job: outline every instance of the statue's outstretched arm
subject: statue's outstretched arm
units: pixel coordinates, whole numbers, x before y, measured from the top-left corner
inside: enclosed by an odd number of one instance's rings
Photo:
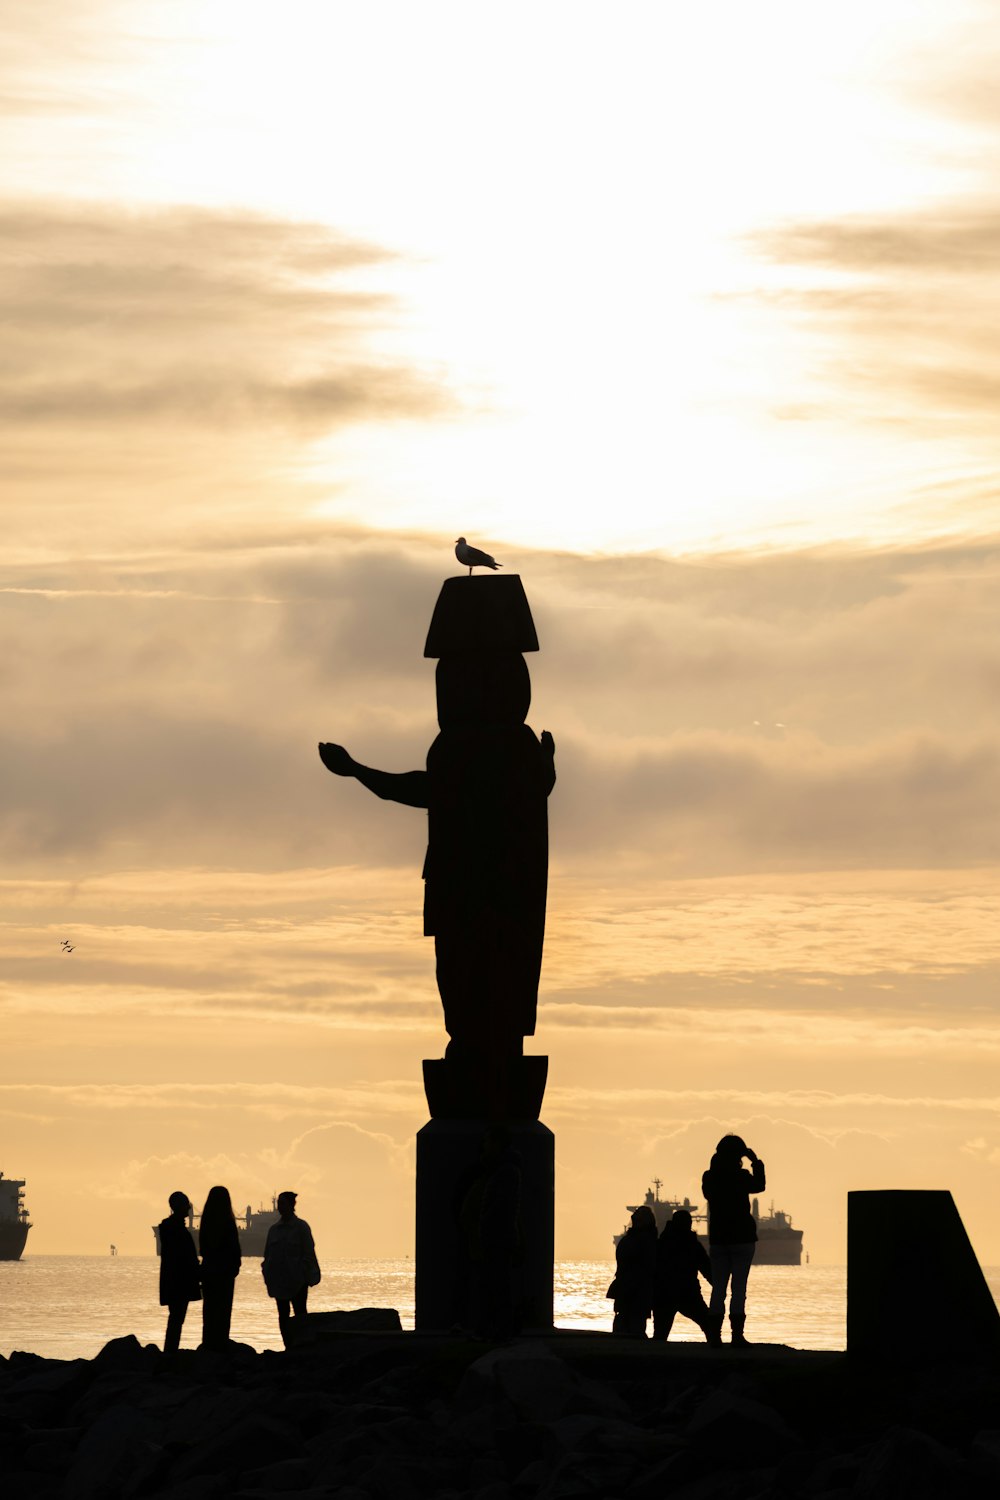
[[[320,757],[327,769],[336,775],[358,779],[368,790],[384,800],[391,800],[404,805],[426,809],[428,805],[426,771],[414,771],[406,773],[388,773],[364,766],[353,760],[345,748],[337,744],[321,742],[318,747]]]

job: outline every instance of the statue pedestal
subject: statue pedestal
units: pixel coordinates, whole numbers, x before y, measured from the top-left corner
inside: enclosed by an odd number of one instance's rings
[[[995,1360],[1000,1349],[1000,1315],[950,1192],[942,1190],[876,1190],[848,1192],[847,1353],[903,1362],[971,1359]]]
[[[548,1056],[521,1055],[502,1059],[493,1059],[487,1064],[481,1059],[454,1060],[448,1057],[424,1061],[422,1066],[425,1094],[432,1119],[473,1120],[484,1122],[538,1121],[547,1078]]]
[[[491,1273],[473,1261],[460,1216],[463,1200],[475,1174],[488,1124],[485,1120],[433,1119],[417,1133],[416,1194],[416,1329],[424,1331],[472,1330],[480,1322],[483,1278]],[[553,1323],[554,1204],[554,1135],[541,1121],[504,1122],[520,1167],[520,1215],[522,1250],[512,1274],[512,1290],[521,1328],[526,1331],[550,1331]]]

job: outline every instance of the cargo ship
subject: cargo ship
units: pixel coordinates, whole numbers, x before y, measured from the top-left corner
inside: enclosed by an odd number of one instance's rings
[[[246,1258],[263,1257],[268,1229],[280,1219],[276,1204],[276,1198],[272,1195],[272,1206],[270,1210],[259,1209],[254,1211],[248,1203],[244,1215],[236,1215],[236,1220],[242,1256]],[[200,1214],[195,1214],[193,1209],[187,1220],[188,1226],[200,1254],[199,1236]],[[153,1225],[152,1229],[154,1234],[157,1256],[160,1255],[159,1225]]]
[[[26,1182],[22,1179],[7,1179],[0,1171],[0,1261],[18,1261],[21,1257],[31,1225],[23,1200],[23,1190]]]
[[[755,1265],[801,1265],[803,1231],[793,1227],[791,1217],[782,1210],[775,1210],[772,1205],[767,1214],[761,1216],[758,1198],[753,1198],[751,1206],[757,1229],[757,1248],[754,1259]],[[649,1207],[654,1213],[658,1234],[677,1209],[683,1209],[690,1213],[699,1239],[708,1247],[707,1213],[688,1199],[661,1199],[660,1195],[661,1179],[653,1179],[653,1185],[647,1191],[642,1205],[627,1205],[627,1212],[631,1215],[640,1206]],[[622,1234],[614,1235],[614,1245],[618,1244]]]

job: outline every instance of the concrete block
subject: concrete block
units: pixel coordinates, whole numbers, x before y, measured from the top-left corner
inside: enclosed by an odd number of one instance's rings
[[[415,1323],[418,1331],[469,1329],[475,1324],[475,1269],[459,1217],[465,1187],[474,1173],[487,1125],[485,1120],[432,1120],[417,1133],[415,1299]],[[554,1197],[554,1135],[539,1121],[507,1122],[511,1144],[518,1157],[521,1171],[520,1213],[523,1247],[514,1280],[523,1329],[544,1332],[553,1327]]]
[[[1000,1316],[950,1192],[941,1190],[879,1190],[848,1193],[848,1300],[847,1323],[848,1353],[897,1359],[957,1357],[988,1357],[1000,1352]]]

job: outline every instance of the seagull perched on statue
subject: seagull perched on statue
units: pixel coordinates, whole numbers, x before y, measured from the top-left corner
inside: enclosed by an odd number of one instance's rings
[[[503,565],[497,563],[493,557],[481,550],[468,544],[465,537],[460,537],[456,540],[455,551],[456,558],[461,564],[468,567],[470,576],[475,566],[485,567],[494,570]]]

